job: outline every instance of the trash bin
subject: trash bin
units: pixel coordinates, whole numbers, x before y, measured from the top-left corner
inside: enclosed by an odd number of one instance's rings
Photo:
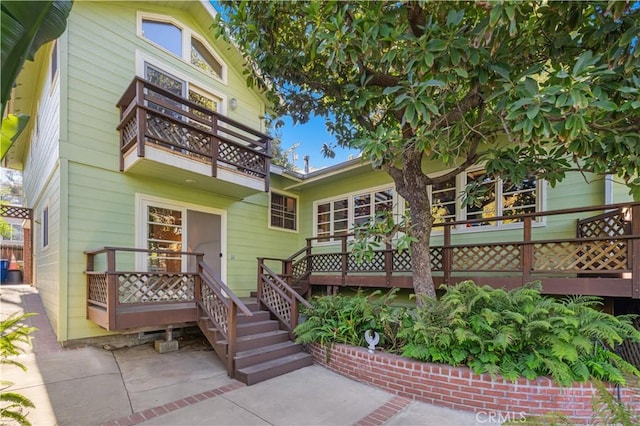
[[[9,259],[0,259],[0,283],[4,283],[6,281],[7,277],[7,272],[9,263]]]

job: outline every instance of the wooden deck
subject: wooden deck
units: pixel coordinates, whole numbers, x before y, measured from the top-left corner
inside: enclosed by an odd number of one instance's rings
[[[436,286],[468,279],[495,287],[514,288],[532,281],[541,281],[545,294],[564,295],[579,294],[640,299],[640,203],[627,203],[617,205],[563,210],[514,216],[477,219],[472,221],[459,221],[433,225],[440,232],[431,237],[442,241],[431,246],[431,264]],[[389,247],[374,252],[372,259],[358,263],[350,250],[351,235],[332,236],[339,244],[317,244],[317,238],[307,238],[307,246],[287,259],[264,258],[263,262],[281,262],[281,274],[294,286],[303,282],[306,286],[342,287],[391,287],[412,288],[411,257],[409,251],[399,251]],[[521,233],[521,239],[504,241],[504,232],[498,229],[485,233],[483,243],[468,243],[468,230],[481,221],[486,224],[507,221]],[[570,231],[574,236],[570,238],[542,239],[549,221],[573,223]],[[578,215],[585,219],[565,219]]]

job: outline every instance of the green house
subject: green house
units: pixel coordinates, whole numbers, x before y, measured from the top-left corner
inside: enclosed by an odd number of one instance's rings
[[[275,289],[258,291],[262,306],[288,290],[279,283],[316,291],[330,291],[343,286],[411,287],[410,255],[383,246],[369,262],[357,263],[349,253],[349,231],[385,210],[401,216],[406,208],[388,175],[357,159],[306,174],[287,170],[270,163],[270,138],[262,117],[270,110],[266,98],[257,89],[248,87],[242,74],[247,62],[234,47],[214,38],[211,26],[216,12],[209,2],[76,2],[70,16],[65,34],[39,51],[34,62],[27,62],[17,82],[12,103],[12,111],[31,115],[29,126],[7,156],[6,165],[24,171],[24,205],[32,210],[32,276],[59,341],[65,344],[176,326],[200,320],[193,298],[224,300],[224,318],[239,307],[229,308],[230,291],[242,301],[268,281]],[[517,286],[524,280],[542,279],[545,290],[552,294],[598,294],[616,300],[638,301],[640,297],[640,268],[630,260],[631,247],[638,247],[638,204],[631,203],[625,187],[611,178],[571,176],[554,188],[533,177],[516,186],[490,179],[479,166],[437,187],[418,189],[428,191],[441,224],[434,227],[432,264],[437,283],[450,282],[459,277],[476,277],[494,285]],[[481,207],[464,207],[460,196],[466,183],[480,179],[491,194]],[[204,282],[222,282],[215,292],[204,296]],[[444,171],[438,164],[423,165],[435,173]],[[272,310],[272,318],[292,317]],[[546,252],[540,248],[550,241],[555,245]],[[559,251],[572,254],[559,262]],[[231,320],[224,327],[233,335]],[[589,244],[600,248],[587,254]],[[167,307],[181,303],[176,312]],[[546,214],[563,209],[565,214]]]

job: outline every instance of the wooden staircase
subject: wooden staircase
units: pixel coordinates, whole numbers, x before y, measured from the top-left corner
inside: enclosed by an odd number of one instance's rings
[[[270,311],[260,310],[256,299],[242,299],[243,303],[252,312],[251,316],[239,312],[237,316],[237,335],[233,359],[230,364],[227,358],[230,352],[228,343],[224,336],[207,317],[201,317],[198,321],[199,327],[220,358],[232,367],[232,376],[238,380],[250,385],[287,373],[312,364],[312,359],[311,355],[303,351],[302,346],[291,341],[289,332],[280,328],[280,321],[272,319]]]

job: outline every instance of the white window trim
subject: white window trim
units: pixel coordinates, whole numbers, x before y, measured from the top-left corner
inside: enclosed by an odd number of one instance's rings
[[[183,230],[186,230],[188,225],[187,210],[198,211],[204,213],[214,214],[220,216],[220,245],[222,253],[227,253],[227,211],[223,210],[195,204],[178,201],[140,193],[135,193],[135,246],[141,248],[146,248],[147,236],[147,217],[146,213],[148,205],[158,206],[175,210],[181,210],[183,213]],[[136,257],[135,265],[137,270],[146,270],[146,263],[144,253]],[[220,275],[223,282],[227,283],[227,265],[226,256],[222,258]],[[183,231],[183,251],[187,251],[185,245],[185,240],[187,233]],[[183,257],[183,270],[187,263]]]
[[[387,190],[393,190],[393,214],[398,218],[402,216],[404,208],[404,202],[399,202],[402,200],[393,184],[386,184],[373,187],[367,188],[322,199],[313,201],[313,237],[317,239],[318,216],[317,211],[318,205],[332,202],[347,199],[348,203],[348,224],[347,233],[352,232],[354,223],[354,208],[353,199],[355,196]],[[331,245],[340,244],[340,241],[326,241],[322,242],[315,240],[313,245]],[[330,225],[333,226],[333,220]],[[334,234],[332,229],[331,235]]]
[[[280,231],[293,233],[298,234],[300,228],[299,224],[300,220],[300,203],[299,196],[294,194],[279,190],[270,190],[269,194],[268,203],[268,210],[267,225],[268,229],[276,230]],[[296,228],[295,230],[274,226],[271,225],[271,212],[272,214],[271,205],[271,195],[273,193],[295,199],[296,201],[296,211],[295,224]]]
[[[185,74],[174,68],[140,51],[136,50],[136,75],[144,80],[145,72],[145,63],[157,68],[160,70],[170,74],[186,83],[186,87],[185,90],[187,94],[185,98],[188,99],[188,94],[189,88],[204,95],[210,95],[220,99],[217,112],[223,115],[227,115],[227,96],[206,85],[199,81],[195,81],[191,79]]]
[[[136,32],[137,37],[173,57],[179,58],[195,69],[207,76],[223,83],[227,85],[228,66],[218,53],[205,38],[180,21],[171,16],[140,11],[137,11]],[[181,42],[182,48],[182,57],[178,56],[147,38],[143,35],[142,24],[142,20],[150,20],[168,23],[174,25],[182,31],[182,38]],[[191,39],[192,37],[198,40],[206,47],[209,52],[222,66],[220,77],[207,72],[191,63]]]

